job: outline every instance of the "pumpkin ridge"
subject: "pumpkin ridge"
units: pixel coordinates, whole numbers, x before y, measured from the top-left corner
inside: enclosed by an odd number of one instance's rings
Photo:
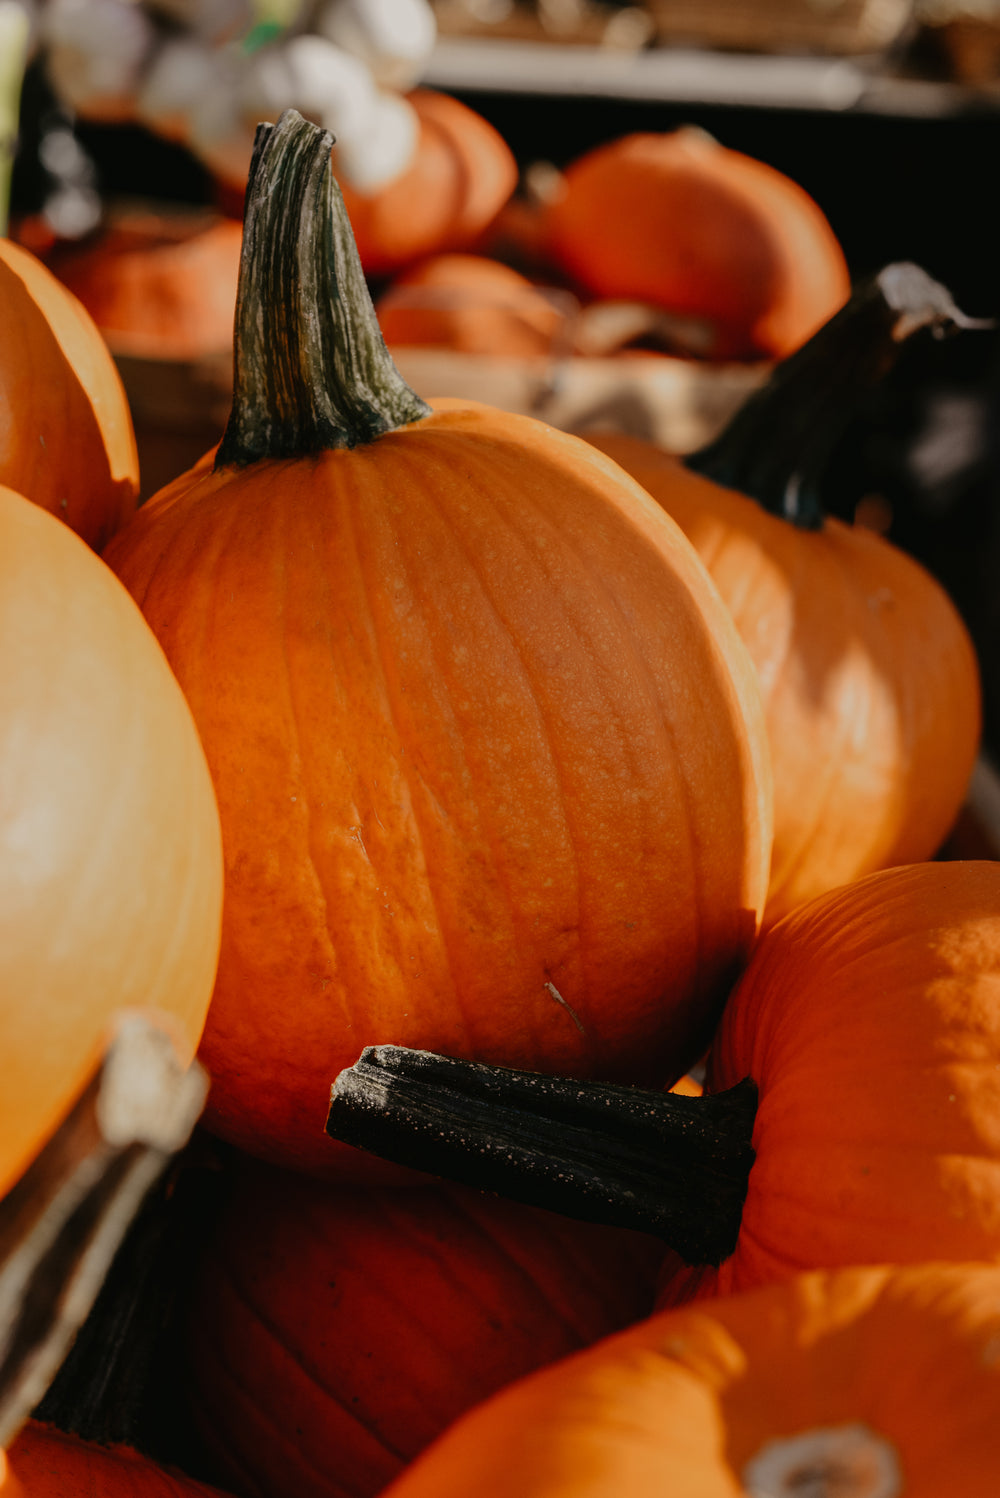
[[[327,1498],[358,1498],[357,1493],[339,1486],[331,1489],[331,1482],[336,1483],[335,1472],[326,1471],[304,1456],[300,1448],[281,1422],[251,1397],[232,1366],[218,1355],[213,1375],[221,1382],[228,1381],[230,1387],[246,1406],[247,1418],[271,1431],[278,1446],[289,1451],[295,1460],[319,1479],[319,1491]],[[247,1498],[266,1498],[267,1489],[259,1486],[253,1462],[247,1467],[233,1451],[231,1443],[221,1436],[216,1421],[203,1421],[201,1425],[202,1439],[206,1440],[215,1456],[235,1472],[248,1472]],[[331,1402],[338,1410],[348,1413],[340,1402],[331,1398]],[[278,1338],[274,1340],[280,1351],[287,1352]],[[299,1364],[290,1356],[288,1360],[298,1369]]]
[[[581,901],[582,887],[577,838],[573,834],[563,770],[558,748],[558,735],[549,724],[520,640],[498,603],[495,588],[490,588],[488,578],[440,497],[440,488],[431,481],[428,462],[420,462],[415,455],[400,455],[412,486],[422,491],[430,508],[436,512],[468,564],[479,591],[516,661],[536,718],[553,779],[557,785],[563,835],[563,852],[569,856],[573,867],[576,949],[582,953],[581,933],[582,919]],[[467,475],[472,480],[478,458],[477,493],[479,499],[489,506],[496,530],[502,524],[514,534],[523,546],[522,536],[501,515],[492,501],[491,468],[502,467],[506,450],[497,451],[485,461],[470,442]],[[493,866],[503,888],[512,931],[520,926],[527,936],[525,918],[519,918],[509,878],[504,871],[504,859],[493,856]],[[499,834],[486,823],[482,823],[486,838],[494,852],[503,851]],[[538,565],[534,555],[530,554],[531,562]],[[480,817],[480,808],[477,803],[477,821]]]
[[[562,535],[561,544],[586,574],[588,587],[607,601],[610,612],[624,625],[623,634],[630,644],[630,658],[637,677],[641,676],[644,694],[656,707],[658,732],[669,747],[671,783],[675,793],[674,804],[682,806],[688,835],[684,840],[690,871],[697,870],[699,862],[690,784],[682,769],[683,759],[678,749],[676,730],[670,713],[665,710],[664,693],[657,681],[648,656],[635,648],[621,602],[607,585],[604,576],[593,564],[588,552],[568,536]],[[704,944],[703,881],[690,877],[687,882],[696,913],[688,933],[692,948],[691,966],[698,969]],[[490,493],[489,472],[513,463],[509,451],[504,449],[490,455],[488,465],[470,443],[469,469],[476,457],[484,467],[483,492],[488,498]],[[594,679],[600,683],[605,679],[605,664],[584,643],[583,657]],[[525,544],[533,565],[551,574],[551,563],[530,541]],[[496,519],[525,545],[513,512],[505,512]],[[547,729],[546,735],[558,773],[557,736]],[[578,634],[574,613],[568,600],[561,604],[564,615]],[[624,754],[629,756],[631,745],[623,732],[619,737]],[[532,690],[541,722],[545,723],[545,711]],[[521,493],[522,506],[526,508],[532,503],[530,494]],[[534,505],[534,511],[548,521],[545,509]],[[677,858],[677,844],[671,848],[671,857]],[[574,853],[579,839],[572,838]],[[513,640],[514,648],[521,654],[520,646]]]
[[[394,1448],[390,1441],[356,1410],[344,1402],[342,1396],[328,1386],[321,1376],[303,1360],[299,1350],[284,1341],[265,1313],[258,1307],[250,1294],[234,1275],[228,1275],[227,1283],[279,1352],[354,1425],[359,1426],[370,1435],[377,1448],[402,1463],[406,1456]],[[256,1418],[265,1419],[278,1434],[280,1439],[288,1442],[301,1458],[300,1453],[282,1427],[267,1417],[267,1413],[247,1395],[248,1402]],[[412,1320],[412,1308],[409,1302],[392,1296],[393,1301],[407,1314],[407,1320]],[[327,1482],[331,1474],[305,1460],[304,1464],[310,1467]],[[234,1369],[227,1368],[236,1386],[242,1388]]]
[[[550,1297],[530,1265],[516,1258],[507,1242],[503,1242],[485,1227],[473,1211],[469,1203],[448,1190],[447,1194],[449,1210],[471,1227],[478,1238],[503,1259],[504,1263],[516,1272],[516,1276],[521,1283],[529,1286],[532,1293],[545,1308],[547,1314],[558,1322],[580,1346],[585,1345],[586,1337],[579,1327],[572,1323]],[[450,1263],[448,1256],[434,1253],[434,1236],[429,1233],[420,1239],[430,1250],[430,1255],[446,1269]],[[409,1234],[413,1237],[413,1226],[404,1213],[400,1215]],[[395,1215],[390,1206],[385,1214],[391,1222]],[[489,1310],[487,1303],[476,1297],[482,1307]],[[466,1294],[473,1294],[471,1287],[466,1285]]]
[[[473,1050],[476,1027],[472,1001],[457,977],[458,965],[454,951],[453,938],[442,915],[443,905],[440,890],[441,875],[430,855],[430,841],[420,809],[421,798],[437,798],[425,781],[410,751],[388,665],[393,652],[385,647],[385,630],[374,606],[367,566],[363,564],[358,540],[361,528],[354,512],[359,501],[359,484],[353,486],[354,504],[345,507],[345,525],[350,533],[380,674],[380,691],[386,715],[400,746],[399,772],[407,787],[411,825],[419,844],[426,891],[434,912],[437,934],[449,979],[450,997],[456,1017],[461,1018],[468,1048]],[[426,588],[414,585],[414,568],[407,562],[389,506],[381,505],[384,522],[391,526],[396,537],[400,564],[416,594],[421,595],[421,617],[426,623],[426,611],[423,599]],[[430,497],[430,489],[417,462],[407,462],[405,450],[399,449],[395,455],[411,489]],[[414,796],[413,778],[416,774],[420,780],[420,796]],[[384,494],[394,487],[387,477],[379,493]],[[466,761],[464,734],[459,736],[462,746],[463,765]],[[451,694],[439,672],[440,686]],[[399,963],[400,974],[405,972],[404,964]]]

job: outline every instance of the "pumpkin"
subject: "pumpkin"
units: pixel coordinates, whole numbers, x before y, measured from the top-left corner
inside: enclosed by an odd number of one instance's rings
[[[852,304],[742,409],[712,446],[682,462],[647,440],[620,434],[587,433],[589,440],[629,471],[681,526],[704,560],[755,663],[764,701],[775,782],[775,829],[766,923],[821,892],[883,867],[926,860],[939,848],[960,810],[975,760],[981,727],[979,668],[967,628],[946,592],[920,564],[874,531],[822,514],[813,483],[803,483],[810,443],[821,456],[828,446],[824,425],[844,401],[843,388],[864,383],[849,341],[858,340],[866,360],[888,362],[905,318],[909,332],[938,314],[941,290],[913,267],[897,266],[859,290]],[[871,325],[880,301],[882,322]]]
[[[553,1214],[440,1184],[409,1189],[338,1187],[252,1163],[241,1165],[215,1237],[202,1254],[195,1291],[188,1304],[189,1381],[191,1413],[217,1470],[238,1489],[249,1472],[258,1498],[295,1493],[297,1498],[359,1498],[376,1493],[459,1415],[512,1380],[624,1326],[652,1309],[660,1246],[644,1235],[574,1223]]]
[[[543,230],[549,253],[562,270],[595,297],[649,302],[676,314],[711,322],[717,335],[708,356],[719,359],[782,358],[799,346],[845,302],[851,285],[843,251],[822,209],[798,184],[770,165],[724,146],[699,129],[689,127],[669,132],[638,132],[606,142],[571,162],[544,207]]]
[[[239,223],[213,214],[176,214],[137,208],[123,208],[112,216],[98,236],[83,246],[63,251],[53,259],[53,270],[87,309],[115,353],[145,358],[191,360],[231,348],[242,233]]]
[[[115,1012],[136,1006],[161,1013],[187,1065],[197,1046],[212,990],[221,923],[222,873],[219,822],[211,781],[190,711],[154,637],[127,591],[81,539],[35,504],[0,487],[0,776],[5,787],[0,824],[0,1050],[4,1058],[4,1084],[0,1092],[0,1197],[13,1185],[68,1110],[98,1061]]]
[[[9,1471],[5,1482],[2,1476],[3,1456],[0,1452],[0,1490],[4,1498],[224,1498],[218,1490],[156,1463],[127,1446],[102,1446],[76,1437],[34,1420],[23,1427],[9,1452]]]
[[[247,1151],[320,1172],[349,1157],[323,1135],[330,1080],[366,1040],[390,1035],[479,1057],[668,1082],[686,1070],[708,1039],[730,978],[753,944],[766,883],[771,831],[769,769],[754,671],[732,623],[689,543],[642,489],[588,444],[527,418],[452,399],[428,408],[403,384],[384,349],[322,145],[329,139],[289,111],[276,133],[261,132],[238,317],[236,396],[220,452],[153,498],[104,555],[140,604],[182,684],[200,729],[219,798],[226,851],[226,901],[219,975],[201,1054],[214,1080],[205,1121]]]
[[[373,276],[389,274],[420,258],[445,250],[470,248],[485,230],[515,189],[518,171],[512,152],[496,129],[478,113],[450,95],[419,88],[406,96],[417,115],[419,133],[412,163],[392,181],[366,195],[342,180],[341,189],[365,273]]]
[[[711,1052],[707,1088],[717,1093],[748,1074],[760,1089],[752,1140],[755,1153],[736,1251],[716,1270],[667,1275],[662,1296],[671,1303],[696,1288],[699,1294],[722,1293],[783,1279],[796,1270],[877,1261],[1000,1259],[1000,865],[989,861],[915,865],[881,872],[822,896],[788,916],[763,938],[728,1004]]]
[[[566,318],[565,307],[514,269],[485,256],[457,253],[434,256],[401,273],[375,303],[383,336],[389,346],[445,347],[464,353],[528,358],[550,357],[559,352],[559,340]]]
[[[60,518],[98,549],[135,509],[139,487],[136,443],[126,396],[110,352],[89,315],[40,260],[20,246],[0,238],[0,410],[5,414],[0,429],[0,485],[9,486]]]
[[[581,1217],[655,1232],[672,1247],[664,1266],[662,1304],[747,1289],[810,1269],[930,1258],[1000,1260],[1000,864],[993,862],[924,863],[875,873],[801,906],[765,932],[727,1003],[710,1051],[705,1095],[702,1099],[509,1071],[390,1046],[372,1048],[335,1081],[328,1126],[335,1136],[407,1165]]]
[[[462,1419],[386,1491],[383,1498],[618,1498],[797,1498],[940,1498],[945,1492],[987,1498],[996,1493],[1000,1380],[1000,1272],[995,1266],[930,1264],[911,1267],[864,1267],[806,1274],[784,1285],[717,1300],[709,1306],[662,1314],[518,1383]]]

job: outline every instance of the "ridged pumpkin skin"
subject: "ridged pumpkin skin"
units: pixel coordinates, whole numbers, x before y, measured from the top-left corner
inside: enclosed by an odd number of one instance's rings
[[[564,314],[544,293],[513,268],[483,256],[456,253],[435,256],[400,274],[375,305],[383,335],[390,346],[444,347],[467,353],[527,358],[549,357],[557,352],[557,340]]]
[[[97,550],[135,510],[139,486],[136,443],[125,392],[110,353],[94,322],[78,301],[34,255],[8,240],[0,239],[0,481],[66,522]]]
[[[370,1043],[385,1041],[544,1070],[671,1082],[706,1044],[727,986],[752,947],[766,886],[771,834],[770,777],[757,685],[744,646],[693,550],[662,510],[615,465],[575,437],[474,403],[441,400],[433,413],[356,448],[216,470],[204,463],[151,500],[105,554],[156,632],[193,708],[212,771],[222,815],[227,884],[220,971],[201,1054],[214,1080],[206,1119],[225,1137],[263,1156],[322,1171],[350,1153],[323,1135],[330,1083]]]
[[[828,1498],[941,1498],[945,1494],[990,1498],[996,1493],[1000,1383],[1000,1269],[979,1265],[925,1265],[909,1268],[854,1268],[800,1276],[788,1284],[723,1299],[693,1310],[662,1314],[521,1382],[465,1417],[385,1492],[384,1498],[663,1498]]]
[[[0,488],[0,893],[0,1044],[5,1078],[0,1093],[0,1197],[10,1188],[69,1109],[98,1059],[117,1010],[127,1006],[158,1010],[188,1062],[198,1044],[213,985],[221,924],[222,868],[219,821],[209,774],[189,709],[150,629],[124,588],[81,538],[20,495]]]
[[[706,320],[717,329],[712,358],[783,358],[799,346],[845,302],[850,289],[849,273],[840,244],[821,209],[799,185],[766,163],[726,148],[698,129],[686,128],[671,132],[630,134],[602,145],[573,161],[544,213],[544,237],[549,251],[563,270],[596,297],[642,300],[677,313]]]
[[[5,1498],[225,1498],[218,1490],[156,1464],[128,1447],[118,1446],[105,1447],[78,1438],[37,1422],[29,1422],[19,1433],[8,1454],[8,1476],[3,1481],[3,1453],[0,1453],[0,1490]]]
[[[189,1313],[191,1411],[207,1447],[237,1489],[252,1474],[252,1492],[265,1498],[372,1498],[461,1413],[512,1381],[648,1314],[653,1304],[655,1268],[663,1252],[651,1237],[585,1224],[443,1183],[409,1190],[337,1188],[286,1172],[244,1168],[202,1262]]]
[[[719,1091],[749,1074],[760,1090],[752,1143],[756,1151],[736,1251],[717,1271],[668,1274],[663,1299],[674,1304],[692,1292],[721,1294],[787,1278],[799,1270],[881,1261],[1000,1259],[1000,864],[990,862],[921,864],[874,874],[795,911],[764,935],[728,1004],[711,1052],[707,1091]]]
[[[469,248],[486,229],[515,189],[518,169],[513,154],[497,130],[483,117],[455,97],[422,88],[406,95],[419,120],[419,138],[412,163],[402,174],[372,194],[363,194],[343,181],[341,187],[363,267],[369,275],[387,275],[424,256],[448,250]]]
[[[692,472],[652,443],[620,434],[592,434],[588,439],[628,470],[682,527],[708,568],[754,661],[763,696],[775,782],[775,829],[766,923],[828,889],[882,868],[929,859],[944,840],[962,804],[977,751],[981,726],[979,669],[968,631],[946,593],[918,562],[872,532],[828,517],[820,530],[805,530],[769,513],[754,501]]]

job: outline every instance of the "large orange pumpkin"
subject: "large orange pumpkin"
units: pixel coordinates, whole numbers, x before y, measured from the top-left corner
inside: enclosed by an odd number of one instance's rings
[[[0,238],[0,484],[13,488],[64,521],[98,549],[135,509],[139,488],[137,451],[130,413],[121,380],[102,336],[81,304],[32,253],[8,240]]]
[[[856,1268],[807,1274],[784,1285],[719,1300],[694,1310],[662,1314],[517,1384],[461,1420],[386,1491],[384,1498],[661,1498],[943,1498],[994,1498],[1000,1445],[996,1412],[1000,1398],[1000,1269],[978,1265]]]
[[[0,1492],[4,1498],[225,1498],[218,1490],[157,1464],[126,1446],[105,1446],[80,1439],[40,1422],[29,1422],[21,1431],[9,1451],[7,1478],[3,1478],[3,1455],[0,1451]]]
[[[249,1472],[258,1497],[371,1498],[460,1414],[506,1384],[648,1314],[653,1304],[659,1245],[647,1236],[571,1222],[559,1216],[446,1185],[409,1188],[342,1188],[251,1163],[241,1168],[214,1238],[201,1257],[196,1290],[189,1303],[190,1409],[206,1446],[234,1486]]]
[[[865,382],[861,363],[888,363],[900,336],[939,315],[939,289],[912,266],[888,269],[749,403],[711,448],[683,463],[648,441],[620,434],[587,434],[594,443],[631,473],[680,525],[707,566],[755,663],[763,695],[775,779],[775,830],[766,922],[819,893],[876,869],[930,858],[949,831],[965,795],[980,737],[979,666],[965,625],[946,592],[920,564],[874,532],[844,523],[806,504],[806,491],[826,449],[825,426],[844,401],[844,387]]]
[[[365,194],[343,182],[341,188],[364,269],[370,276],[391,273],[422,257],[444,251],[470,248],[488,227],[515,188],[518,170],[512,153],[497,130],[482,116],[452,96],[428,89],[420,89],[406,95],[418,118],[419,134],[413,160],[403,173],[372,193]]]
[[[105,553],[157,633],[193,707],[220,797],[227,860],[223,955],[202,1054],[214,1081],[206,1118],[247,1149],[322,1171],[338,1152],[323,1133],[330,1081],[367,1040],[391,1037],[485,1058],[616,1076],[673,1080],[707,1041],[728,981],[753,944],[767,877],[771,830],[769,772],[758,691],[744,646],[689,543],[637,484],[587,444],[529,419],[455,400],[427,409],[398,378],[378,333],[345,218],[330,215],[336,187],[310,127],[291,113],[262,141],[247,228],[248,262],[240,298],[236,399],[221,451],[152,499]]]
[[[721,145],[699,129],[685,128],[671,132],[630,134],[599,146],[570,163],[544,211],[543,231],[550,254],[576,282],[597,297],[645,301],[712,324],[716,333],[711,358],[783,358],[804,342],[846,299],[851,285],[842,249],[821,208],[798,184],[767,164]]]
[[[210,777],[189,709],[152,633],[126,590],[77,535],[23,497],[0,487],[0,884],[0,1046],[4,1074],[0,1097],[0,1197],[8,1190],[61,1120],[97,1063],[115,1011],[135,1005],[160,1012],[188,1062],[198,1044],[213,984],[221,923],[222,869],[219,823]]]

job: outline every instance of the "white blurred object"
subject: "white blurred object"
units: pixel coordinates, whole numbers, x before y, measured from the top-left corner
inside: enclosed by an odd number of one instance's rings
[[[376,111],[377,93],[370,71],[363,62],[319,35],[306,34],[261,49],[250,56],[240,89],[240,105],[244,122],[255,124],[262,120],[275,120],[284,109],[292,107],[339,138],[356,138],[366,134]]]
[[[158,32],[147,11],[127,0],[47,0],[40,17],[39,40],[44,49],[46,74],[60,100],[86,118],[121,122],[133,118],[135,96],[143,68],[155,48]]]
[[[230,49],[215,49],[216,71],[213,82],[194,103],[189,116],[188,146],[214,174],[231,184],[240,185],[245,183],[253,150],[256,122],[248,123],[244,117],[242,101],[249,61]]]
[[[377,83],[386,88],[408,89],[418,81],[434,47],[437,31],[435,17],[428,0],[327,0],[313,22],[314,30],[365,62]]]
[[[411,163],[419,143],[419,120],[412,106],[400,95],[389,92],[379,94],[375,112],[363,137],[338,137],[335,149],[335,170],[337,175],[358,192],[371,195],[403,173]]]
[[[191,36],[181,36],[164,41],[157,50],[139,85],[135,106],[137,118],[145,125],[167,139],[186,144],[191,137],[191,118],[200,100],[211,94],[218,80],[222,58],[218,50]]]

